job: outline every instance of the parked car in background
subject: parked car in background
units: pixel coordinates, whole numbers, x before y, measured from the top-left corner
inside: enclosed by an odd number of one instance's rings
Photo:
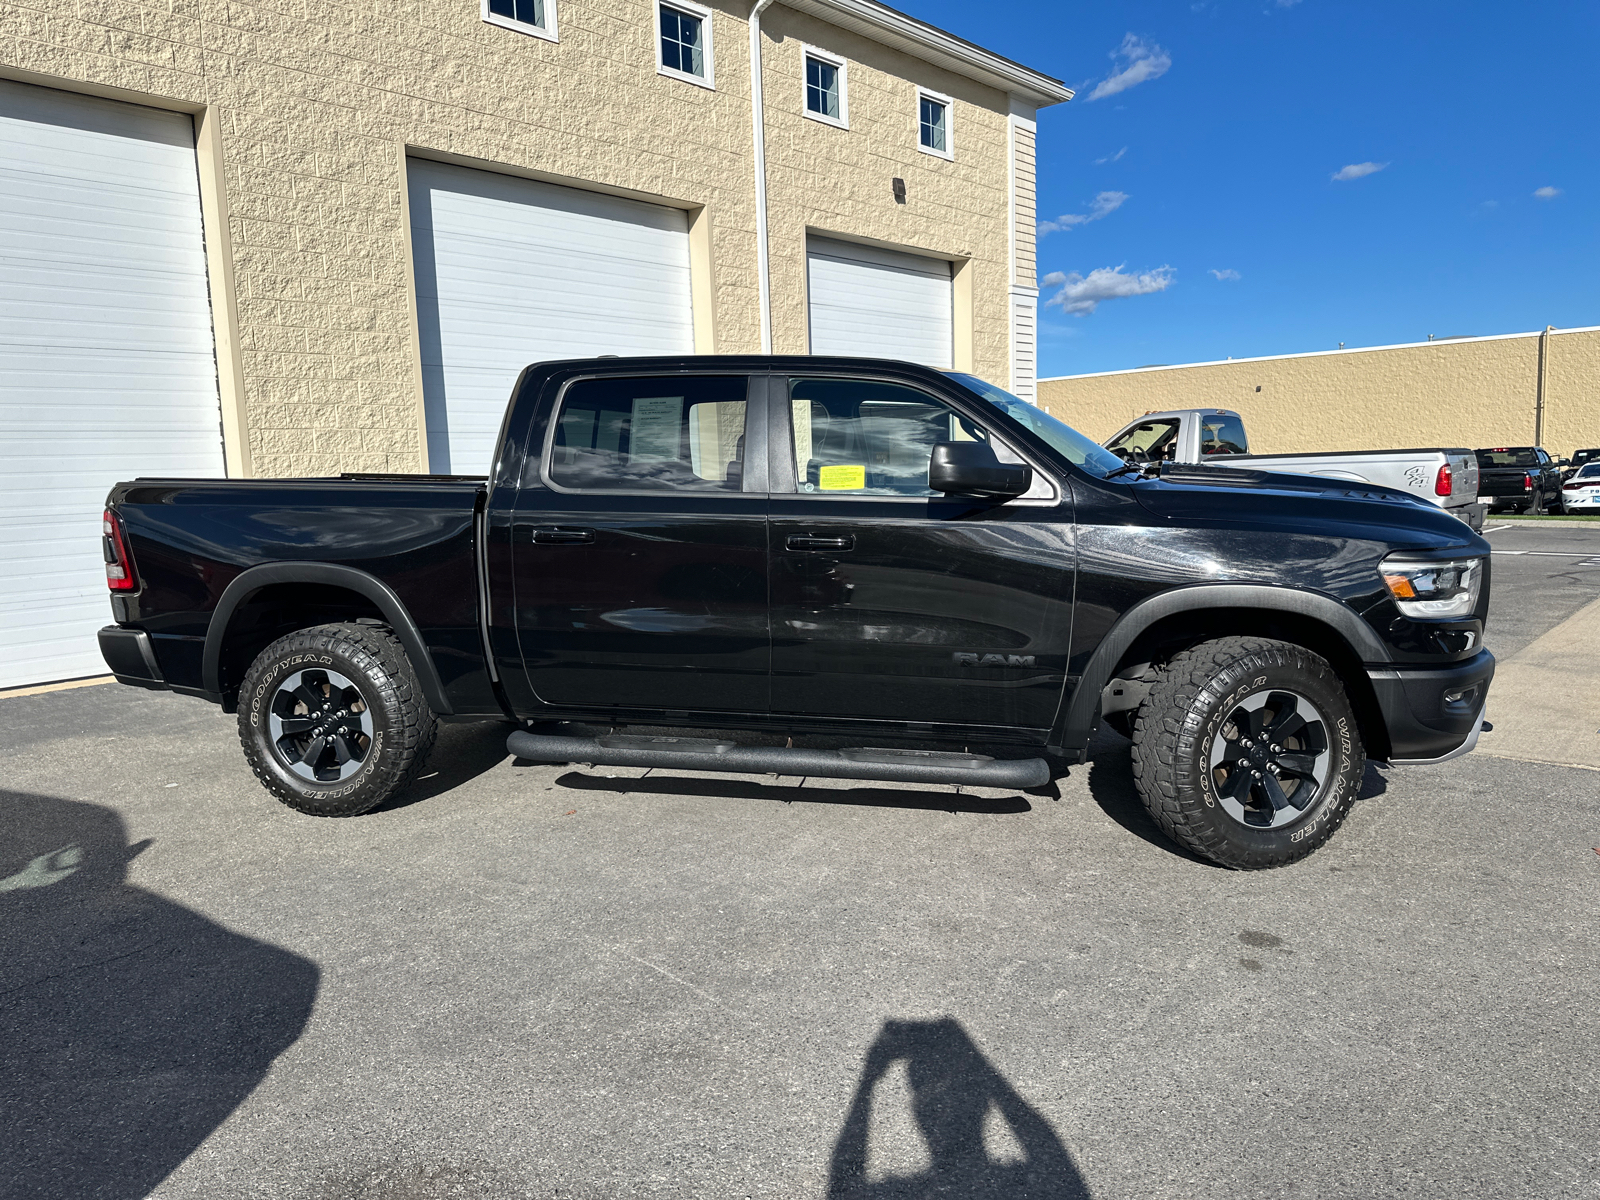
[[[1484,510],[1478,503],[1478,459],[1466,448],[1438,448],[1272,455],[1251,455],[1243,420],[1237,412],[1218,409],[1196,409],[1149,413],[1128,425],[1103,444],[1128,462],[1210,463],[1253,470],[1311,475],[1358,484],[1393,487],[1439,507],[1477,530],[1483,528]]]
[[[1562,509],[1567,512],[1600,512],[1600,461],[1592,461],[1577,470],[1562,486]]]
[[[1563,479],[1570,479],[1582,467],[1593,462],[1600,461],[1600,448],[1577,449],[1573,454],[1567,465],[1563,470]]]
[[[1163,464],[1158,473],[1131,466],[1036,407],[972,376],[864,357],[687,357],[543,362],[521,373],[486,477],[357,476],[334,479],[142,480],[117,484],[106,503],[104,550],[115,623],[99,635],[106,661],[122,682],[205,698],[236,714],[246,759],[269,792],[306,814],[348,817],[371,809],[418,778],[440,720],[516,720],[507,750],[531,760],[1025,788],[1049,784],[1052,759],[1081,761],[1102,722],[1131,737],[1134,784],[1162,830],[1193,852],[1238,869],[1287,865],[1329,839],[1361,792],[1367,757],[1417,766],[1462,754],[1475,745],[1495,659],[1483,646],[1491,547],[1458,522],[1400,492],[1263,472]],[[753,732],[755,738],[657,736],[659,727]]]
[[[1479,479],[1478,489],[1480,499],[1489,511],[1518,511],[1535,515],[1552,510],[1560,511],[1562,500],[1562,462],[1555,460],[1540,446],[1482,448],[1476,451]]]

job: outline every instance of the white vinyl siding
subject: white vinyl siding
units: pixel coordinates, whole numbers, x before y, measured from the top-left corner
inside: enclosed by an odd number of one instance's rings
[[[1032,403],[1037,403],[1037,296],[1031,293],[1014,292],[1011,298],[1012,310],[1012,354],[1010,391],[1015,395]]]
[[[1013,283],[1029,287],[1036,285],[1037,218],[1036,195],[1036,135],[1032,128],[1013,124],[1013,209],[1015,258]]]
[[[953,296],[951,267],[945,260],[815,237],[807,241],[810,350],[812,354],[897,358],[944,370],[953,366]]]
[[[521,370],[536,361],[605,355],[691,354],[694,348],[687,219],[681,210],[489,172],[412,158],[407,167],[430,469],[436,473],[486,474],[512,386]]]
[[[105,673],[95,633],[111,620],[101,547],[101,513],[111,485],[140,476],[219,477],[225,473],[192,118],[184,115],[0,80],[0,564],[0,688]]]

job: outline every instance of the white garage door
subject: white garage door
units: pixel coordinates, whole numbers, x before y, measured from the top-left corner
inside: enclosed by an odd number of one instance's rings
[[[693,353],[693,334],[687,216],[679,210],[494,173],[412,159],[408,174],[430,469],[437,473],[483,474],[487,471],[510,391],[520,370],[536,361],[590,356]]]
[[[945,370],[953,366],[953,293],[950,263],[921,256],[814,237],[808,240],[808,283],[810,346],[812,354],[898,358]]]
[[[111,620],[100,543],[100,515],[110,485],[139,476],[220,476],[224,474],[215,363],[191,117],[0,80],[0,687],[106,673],[94,633]]]

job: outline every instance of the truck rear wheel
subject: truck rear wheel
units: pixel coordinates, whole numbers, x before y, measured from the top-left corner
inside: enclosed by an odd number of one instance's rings
[[[1191,851],[1231,869],[1261,869],[1282,866],[1301,859],[1326,842],[1345,817],[1360,788],[1366,762],[1353,710],[1341,681],[1326,660],[1293,643],[1254,637],[1229,637],[1206,642],[1174,656],[1144,702],[1135,721],[1132,754],[1136,786],[1149,813],[1166,834]]]
[[[401,645],[386,629],[342,622],[308,628],[276,640],[255,658],[241,686],[238,717],[240,737],[247,762],[266,788],[287,805],[309,815],[336,817],[361,815],[404,790],[418,775],[434,742],[438,726]]]

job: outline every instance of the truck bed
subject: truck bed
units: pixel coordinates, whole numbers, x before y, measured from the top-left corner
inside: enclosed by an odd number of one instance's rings
[[[436,668],[441,711],[500,711],[489,683],[478,614],[476,518],[485,492],[482,478],[451,476],[355,475],[332,478],[250,480],[142,479],[116,486],[107,501],[117,513],[145,586],[137,595],[112,597],[117,622],[132,622],[148,630],[161,673],[173,690],[219,699],[236,687],[253,655],[283,632],[273,610],[292,596],[301,612],[309,597],[330,620],[381,619],[385,591],[410,614],[418,641]],[[277,583],[272,578],[271,566],[307,562],[326,564],[323,583]],[[211,618],[225,615],[226,650]]]

